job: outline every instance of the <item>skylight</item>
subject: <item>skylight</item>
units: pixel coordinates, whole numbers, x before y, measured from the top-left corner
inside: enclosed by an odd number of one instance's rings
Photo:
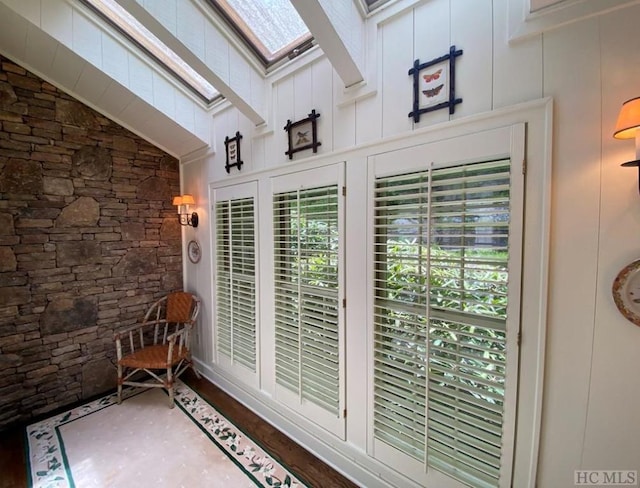
[[[366,5],[369,12],[370,12],[385,4],[389,2],[391,0],[363,0]]]
[[[297,47],[311,39],[311,35],[307,27],[291,4],[289,0],[209,0],[212,5],[217,8],[262,59],[265,64],[270,64],[289,54]]]
[[[131,15],[114,0],[84,0],[110,21],[124,33],[154,57],[170,71],[210,103],[219,93],[215,88],[194,70],[180,57],[176,54]]]

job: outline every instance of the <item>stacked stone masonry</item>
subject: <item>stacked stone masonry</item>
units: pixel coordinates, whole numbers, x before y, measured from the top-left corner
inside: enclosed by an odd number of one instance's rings
[[[182,287],[181,231],[170,197],[179,193],[179,169],[177,160],[0,55],[0,429],[36,417],[115,387],[113,330],[137,322],[156,298]]]

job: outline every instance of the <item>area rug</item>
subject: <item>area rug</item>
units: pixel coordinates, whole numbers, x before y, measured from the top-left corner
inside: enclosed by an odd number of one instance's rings
[[[173,487],[305,487],[300,481],[187,386],[180,382],[176,385],[175,408],[169,409],[167,393],[160,389],[139,390],[135,389],[125,390],[127,398],[118,406],[115,393],[26,427],[30,487],[36,488]]]

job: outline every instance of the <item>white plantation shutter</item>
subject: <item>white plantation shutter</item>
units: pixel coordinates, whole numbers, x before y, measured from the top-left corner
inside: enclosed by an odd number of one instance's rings
[[[338,375],[338,283],[337,268],[338,262],[337,185],[327,187],[291,192],[274,195],[275,240],[276,381],[337,415],[339,406]]]
[[[507,341],[507,311],[509,307],[509,260],[512,216],[511,165],[507,158],[376,177],[374,185],[374,308],[373,435],[375,440],[412,459],[426,471],[432,468],[473,487],[493,487],[508,484],[512,451],[504,442],[511,437],[513,413],[505,417],[507,356],[512,364],[517,364],[517,343]],[[519,290],[520,282],[511,284]],[[517,325],[517,314],[511,323]]]
[[[282,397],[292,399],[287,403],[296,409],[293,398],[301,411],[339,435],[344,428],[343,409],[343,385],[342,296],[340,260],[342,187],[338,184],[334,168],[330,179],[336,183],[284,191],[273,191],[274,244],[274,288],[276,384],[289,393]],[[316,178],[309,176],[306,181],[317,182]],[[329,419],[325,426],[322,417]]]
[[[505,388],[507,291],[509,282],[508,255],[510,200],[510,161],[504,160],[436,170],[432,171],[430,201],[430,310],[429,325],[428,450],[427,460],[429,465],[475,485],[497,486],[500,476],[503,414]]]
[[[238,374],[246,368],[247,373],[256,373],[257,366],[256,293],[256,264],[255,241],[256,235],[255,196],[242,196],[248,189],[241,186],[240,192],[238,188],[217,190],[214,194],[216,250],[215,268],[216,272],[215,289],[216,293],[215,308],[215,331],[217,356],[220,363],[234,368]],[[242,367],[238,372],[238,366]]]
[[[428,211],[428,174],[424,172],[380,179],[376,180],[374,233],[375,239],[374,265],[375,269],[374,294],[374,434],[376,438],[420,461],[425,457],[426,365],[427,320],[426,315],[426,282],[428,257],[424,240],[427,236],[426,222]]]

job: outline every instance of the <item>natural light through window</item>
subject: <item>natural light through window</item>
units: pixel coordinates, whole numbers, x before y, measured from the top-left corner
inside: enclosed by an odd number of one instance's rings
[[[125,33],[132,38],[182,80],[208,101],[219,95],[218,91],[183,60],[163,43],[114,0],[85,0]]]
[[[302,20],[289,0],[212,0],[212,2],[222,9],[229,19],[242,33],[246,38],[260,53],[268,63],[272,62],[285,55],[297,46],[311,38],[308,28]]]
[[[370,12],[385,4],[389,2],[391,0],[364,0],[365,4],[366,4],[367,8]]]

